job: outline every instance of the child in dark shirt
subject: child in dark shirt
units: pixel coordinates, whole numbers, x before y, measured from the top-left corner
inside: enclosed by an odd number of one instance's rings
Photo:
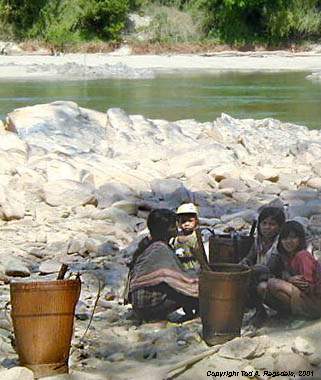
[[[285,215],[282,209],[275,207],[264,207],[260,213],[258,219],[258,232],[253,245],[251,248],[249,254],[239,263],[250,266],[252,270],[249,292],[248,307],[256,307],[256,312],[251,322],[255,327],[259,327],[264,322],[267,317],[266,311],[262,301],[262,287],[265,288],[266,281],[272,276],[278,276],[280,257],[277,250],[278,236],[282,226],[285,221]]]

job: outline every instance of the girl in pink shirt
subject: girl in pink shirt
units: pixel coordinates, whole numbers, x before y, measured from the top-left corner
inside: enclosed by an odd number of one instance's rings
[[[278,250],[281,256],[282,268],[282,279],[268,279],[265,297],[265,303],[275,309],[282,313],[309,318],[317,318],[321,317],[321,265],[310,252],[306,251],[306,239],[304,229],[302,225],[295,221],[288,221],[283,226],[280,232],[278,246]]]

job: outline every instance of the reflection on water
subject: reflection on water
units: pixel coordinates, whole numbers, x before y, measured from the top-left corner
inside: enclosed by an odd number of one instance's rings
[[[200,121],[212,121],[223,112],[237,118],[252,118],[256,119],[270,117],[299,124],[306,125],[310,128],[321,128],[321,84],[311,82],[305,79],[306,73],[301,72],[271,73],[250,73],[226,72],[218,74],[171,74],[163,75],[151,80],[107,80],[58,82],[50,81],[0,81],[0,118],[4,120],[5,114],[16,108],[34,104],[45,103],[57,100],[71,100],[76,102],[81,106],[103,111],[113,107],[120,107],[130,114],[142,114],[150,118],[160,118],[171,120],[194,118]]]

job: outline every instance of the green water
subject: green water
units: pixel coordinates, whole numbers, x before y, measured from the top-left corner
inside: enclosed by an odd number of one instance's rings
[[[256,119],[270,117],[307,126],[311,128],[321,128],[321,85],[304,79],[309,73],[302,72],[270,73],[250,73],[227,72],[218,74],[171,74],[161,75],[152,80],[123,80],[67,81],[0,81],[0,119],[4,118],[6,114],[15,108],[58,100],[71,100],[76,102],[81,106],[104,111],[111,107],[120,107],[130,114],[142,114],[150,118],[161,118],[169,120],[192,118],[201,121],[212,121],[223,112],[237,118],[252,118]]]

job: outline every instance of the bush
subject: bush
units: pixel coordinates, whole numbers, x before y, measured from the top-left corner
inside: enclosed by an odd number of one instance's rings
[[[17,37],[25,37],[40,38],[57,45],[63,44],[66,42],[74,42],[82,39],[86,40],[98,38],[105,40],[119,41],[121,32],[124,28],[127,15],[130,5],[133,7],[138,6],[142,0],[0,0],[0,12],[2,25],[5,24],[13,28],[14,32]]]
[[[33,26],[28,35],[31,37],[40,38],[63,51],[66,44],[80,41],[80,36],[77,30],[77,23],[81,13],[83,10],[79,7],[78,0],[68,0],[64,1],[60,0],[50,0],[42,9],[38,21]]]
[[[80,30],[86,38],[97,37],[105,40],[118,41],[120,40],[120,32],[124,29],[127,15],[129,8],[129,4],[128,0],[79,0],[79,4],[83,11],[78,21],[78,26]]]
[[[17,37],[23,37],[38,19],[41,11],[44,6],[49,0],[0,0],[0,12],[1,22],[10,26]]]
[[[205,32],[212,36],[220,37],[221,40],[228,42],[256,42],[260,41],[275,42],[292,38],[296,38],[301,36],[320,35],[320,24],[321,16],[318,6],[318,0],[307,0],[303,1],[297,0],[195,0],[194,6],[206,12],[207,16],[203,25]]]

